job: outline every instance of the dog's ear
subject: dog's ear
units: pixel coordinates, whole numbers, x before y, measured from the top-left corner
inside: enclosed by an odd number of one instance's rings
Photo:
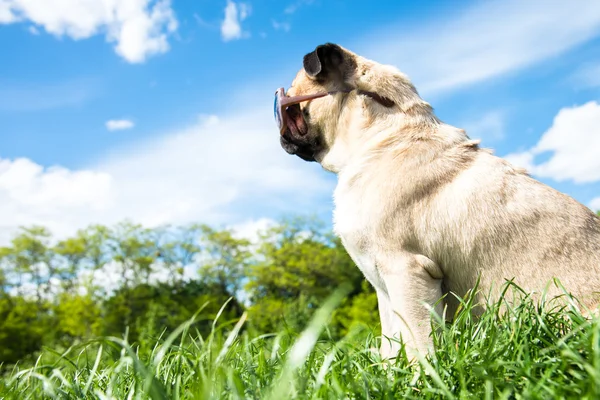
[[[303,61],[304,70],[308,76],[319,81],[332,80],[338,78],[342,80],[353,64],[345,53],[344,49],[337,45],[332,43],[327,43],[322,45],[317,46],[314,51],[305,55]]]

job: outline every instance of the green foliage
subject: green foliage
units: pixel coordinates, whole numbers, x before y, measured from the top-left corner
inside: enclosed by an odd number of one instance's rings
[[[129,222],[125,222],[117,225],[114,229],[109,231],[107,242],[111,250],[112,259],[120,268],[121,277],[124,287],[128,287],[132,284],[148,283],[150,275],[152,271],[152,266],[158,254],[158,250],[153,230],[144,228],[138,224],[133,224]]]
[[[127,330],[129,342],[136,342],[141,339],[154,339],[162,334],[163,330],[171,332],[184,321],[190,318],[198,309],[202,308],[202,321],[195,326],[203,334],[210,330],[212,322],[221,306],[228,298],[226,294],[220,291],[218,287],[204,284],[200,282],[192,281],[173,285],[166,284],[152,285],[143,284],[130,288],[122,288],[106,301],[102,321],[103,335],[119,335]],[[241,313],[241,306],[234,300],[224,316],[228,318],[240,317]]]
[[[249,269],[247,289],[252,303],[249,309],[249,320],[262,332],[276,331],[284,326],[296,330],[302,329],[312,314],[332,292],[343,284],[350,284],[353,289],[348,296],[350,301],[365,288],[361,284],[364,280],[361,273],[356,267],[337,238],[326,232],[315,221],[304,219],[293,219],[272,227],[264,233],[262,243],[257,252],[257,262]],[[345,318],[339,321],[349,323]]]
[[[380,335],[380,323],[378,309],[377,297],[375,292],[371,285],[365,279],[361,283],[360,291],[354,296],[345,298],[341,306],[337,309],[333,315],[333,323],[340,327],[340,335],[346,335],[354,328],[363,327],[373,331],[375,335]]]
[[[201,239],[203,262],[199,272],[203,278],[204,282],[216,285],[221,289],[221,292],[236,297],[241,289],[243,279],[252,261],[252,254],[249,249],[251,243],[246,239],[236,238],[231,230],[221,230],[219,231],[204,225],[200,227],[202,234]]]
[[[87,245],[85,238],[80,234],[73,238],[69,238],[59,242],[54,248],[53,250],[56,256],[57,262],[61,263],[63,267],[58,270],[58,274],[64,289],[68,292],[73,291],[74,281],[78,273],[79,272],[86,257]]]
[[[3,270],[8,271],[16,277],[17,283],[17,287],[21,287],[27,278],[35,284],[37,301],[41,304],[43,291],[50,289],[48,283],[57,271],[56,267],[51,263],[48,245],[50,234],[44,227],[34,226],[29,228],[22,228],[19,233],[12,240],[10,248],[3,248],[0,253]]]
[[[151,229],[126,221],[111,227],[94,225],[56,243],[43,227],[23,228],[13,239],[10,246],[0,249],[0,280],[3,322],[0,326],[0,336],[4,349],[0,356],[5,369],[21,359],[35,360],[43,346],[63,349],[98,336],[126,337],[129,343],[139,345],[155,342],[158,337],[169,334],[201,308],[195,328],[198,334],[205,335],[212,329],[212,322],[219,312],[221,304],[230,300],[220,318],[229,319],[238,318],[247,311],[245,329],[260,333],[273,332],[283,327],[293,331],[301,330],[329,295],[343,284],[352,288],[335,313],[329,334],[339,338],[357,323],[375,327],[378,321],[373,292],[338,241],[313,219],[297,218],[281,222],[263,233],[255,243],[237,236],[234,231],[198,224],[176,227],[167,226]],[[106,286],[111,279],[117,279],[117,285]]]
[[[14,297],[3,295],[0,298],[0,361],[9,364],[16,363],[27,358],[41,348],[42,344],[46,342],[51,334],[53,326],[50,316],[41,309],[39,303],[35,301],[29,301],[21,297]]]
[[[54,309],[54,317],[56,321],[57,333],[57,338],[63,345],[67,346],[76,341],[95,336],[100,333],[101,325],[101,308],[91,295],[79,295],[66,292],[60,294],[57,299]]]
[[[443,326],[434,337],[436,351],[428,357],[409,362],[402,352],[394,364],[381,360],[376,350],[380,341],[371,331],[353,328],[341,339],[325,336],[318,340],[320,333],[329,331],[333,311],[341,299],[337,298],[327,300],[302,333],[283,331],[273,335],[254,335],[249,331],[243,331],[244,317],[233,321],[218,319],[209,333],[197,334],[195,318],[183,324],[173,334],[140,346],[115,337],[106,337],[76,346],[61,355],[49,351],[44,353],[34,367],[12,370],[0,383],[0,397],[7,399],[83,398],[90,399],[313,399],[497,399],[597,399],[600,395],[600,320],[586,320],[575,309],[543,307],[527,299],[516,308],[507,307],[505,313],[500,313],[502,299],[476,319],[470,314],[473,303],[467,298],[454,323]]]

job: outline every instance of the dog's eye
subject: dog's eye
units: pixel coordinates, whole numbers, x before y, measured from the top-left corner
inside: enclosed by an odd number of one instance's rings
[[[308,117],[309,116],[309,112],[308,107],[304,107],[302,110],[302,112],[304,117]]]

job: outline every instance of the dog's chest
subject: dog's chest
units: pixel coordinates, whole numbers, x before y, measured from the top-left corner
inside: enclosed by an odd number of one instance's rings
[[[335,233],[339,236],[346,250],[370,283],[377,289],[385,290],[385,286],[377,268],[373,241],[374,237],[372,233],[376,223],[373,219],[377,219],[373,209],[368,204],[369,200],[368,196],[364,196],[361,192],[355,188],[348,186],[341,180],[337,187],[334,195],[335,207],[333,215],[334,229]]]

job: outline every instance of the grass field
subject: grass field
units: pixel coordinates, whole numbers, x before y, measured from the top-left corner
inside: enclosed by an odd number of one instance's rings
[[[13,368],[0,382],[0,399],[239,399],[406,399],[449,398],[472,399],[557,399],[561,398],[600,399],[600,325],[597,320],[585,320],[574,306],[545,309],[531,300],[503,313],[499,312],[501,300],[475,321],[467,311],[474,306],[467,300],[454,323],[445,325],[435,336],[436,352],[429,357],[410,364],[401,356],[394,365],[383,363],[374,349],[379,346],[379,339],[368,330],[357,328],[341,340],[333,341],[327,335],[327,321],[339,299],[334,295],[314,316],[310,325],[302,333],[283,332],[272,335],[256,336],[245,330],[245,316],[237,321],[215,321],[213,332],[207,337],[199,337],[191,321],[169,336],[136,347],[119,338],[102,338],[76,346],[61,354],[46,349],[34,367],[25,369]]]

